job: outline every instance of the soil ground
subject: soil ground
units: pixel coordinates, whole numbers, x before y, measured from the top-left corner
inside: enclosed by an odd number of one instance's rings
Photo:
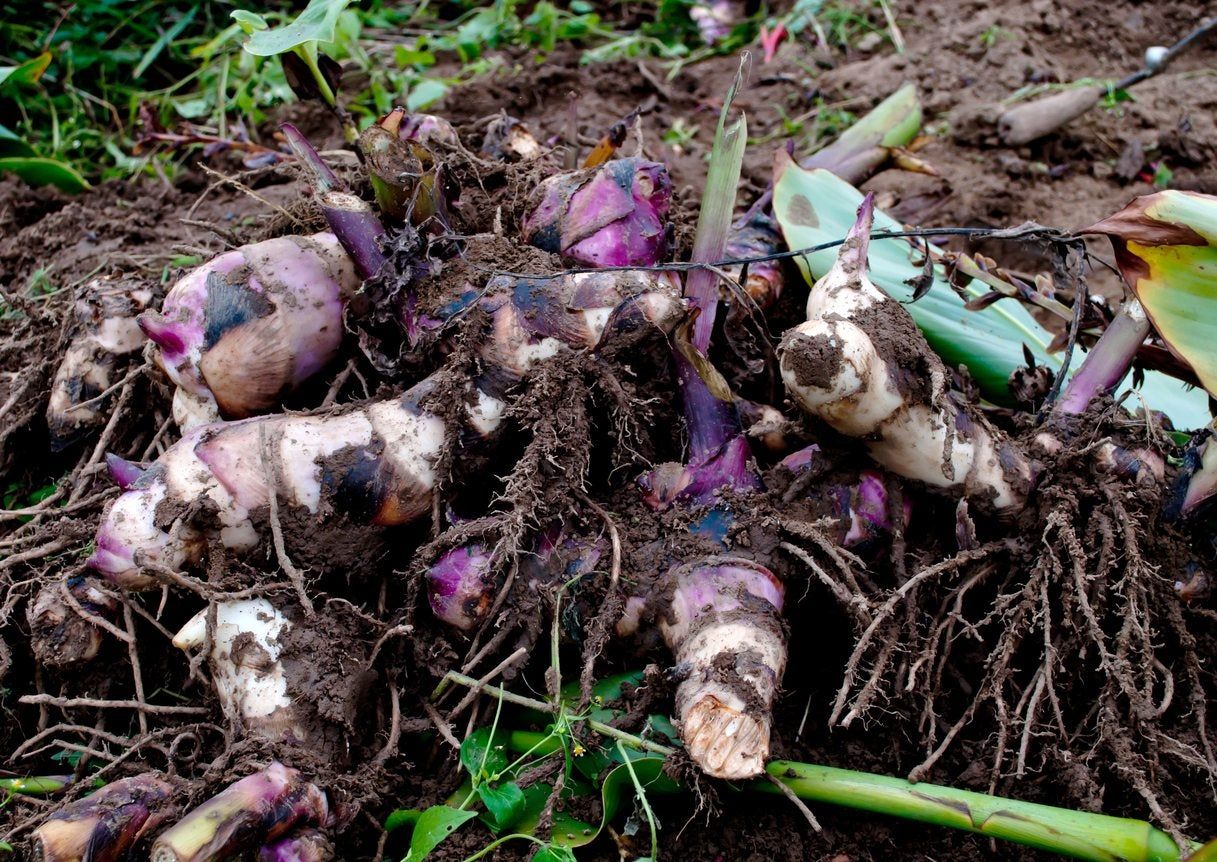
[[[1067,228],[1089,224],[1153,189],[1154,164],[1167,164],[1174,187],[1217,193],[1217,44],[1201,45],[1113,109],[1096,109],[1045,141],[1023,148],[1001,147],[984,121],[984,108],[1029,83],[1121,75],[1138,67],[1145,46],[1171,43],[1208,12],[1202,4],[1034,0],[1030,2],[894,4],[907,47],[902,56],[886,41],[871,50],[817,51],[802,43],[784,45],[770,64],[756,59],[740,99],[753,138],[774,138],[747,150],[741,202],[763,191],[784,118],[810,111],[818,98],[859,115],[906,80],[917,83],[925,106],[928,143],[919,153],[941,177],[886,171],[867,182],[885,208],[906,222],[925,225],[1006,226],[1029,220]],[[150,181],[108,184],[76,199],[0,181],[0,288],[18,294],[47,267],[54,291],[11,303],[22,312],[0,319],[1,490],[40,487],[73,473],[80,489],[74,509],[36,515],[36,542],[0,549],[0,666],[5,720],[0,729],[0,753],[64,717],[16,702],[34,691],[117,698],[129,697],[125,650],[109,653],[112,664],[71,678],[34,676],[23,605],[39,584],[78,567],[104,501],[112,496],[89,447],[51,454],[42,417],[75,287],[94,274],[123,271],[158,285],[171,281],[180,254],[202,255],[291,227],[281,206],[302,220],[315,219],[284,172],[251,178],[257,197],[239,193],[192,169],[171,186]],[[577,94],[580,131],[587,141],[641,104],[644,154],[667,163],[683,202],[697,201],[714,122],[737,60],[726,56],[691,66],[669,81],[653,60],[581,68],[574,50],[560,49],[539,66],[528,56],[509,57],[503,69],[457,90],[434,110],[464,128],[501,110],[524,120],[542,141],[565,133],[571,92]],[[686,796],[653,800],[661,827],[659,857],[696,860],[1043,859],[1043,854],[967,835],[818,805],[822,834],[776,797],[723,797],[708,811]],[[928,748],[915,701],[891,697],[847,730],[824,726],[854,639],[850,621],[823,588],[790,589],[793,661],[775,717],[775,756],[903,776],[926,758]],[[929,781],[1149,819],[1154,814],[1127,776],[1146,754],[1129,748],[1126,763],[1094,739],[1073,742],[1091,755],[1073,771],[1049,750],[1034,756],[1019,777],[1008,760],[995,777],[991,767],[1000,724],[990,700],[964,723],[958,740],[925,776]],[[372,824],[396,806],[441,802],[456,761],[428,743],[410,743],[379,772],[363,772],[346,784],[346,798],[366,805],[343,836],[343,859],[370,858],[379,836]],[[1217,834],[1214,793],[1198,771],[1166,757],[1149,771],[1150,788],[1179,828],[1199,840]],[[127,453],[156,452],[157,434],[168,418],[168,387],[151,374],[132,389],[123,426],[112,434],[109,448]],[[196,754],[170,753],[184,774],[204,777],[212,790],[260,751],[210,763],[218,740],[200,728]],[[185,660],[159,649],[144,650],[143,675],[194,705],[211,703],[189,680]],[[413,690],[422,690],[466,649],[439,641],[397,653]],[[943,715],[960,715],[978,691],[966,663],[982,664],[989,655],[960,649],[961,671],[942,683]],[[1217,633],[1213,614],[1205,609],[1186,615],[1186,627],[1200,643],[1200,701],[1213,691],[1211,652]],[[982,249],[1014,268],[1038,269],[1036,252],[1004,247]],[[700,130],[680,151],[660,142],[660,134],[679,119]],[[36,773],[63,771],[50,750],[7,766]],[[1142,535],[1148,559],[1169,582],[1180,557],[1154,556],[1156,536]],[[908,552],[914,565],[946,556],[950,551],[932,542]],[[316,111],[289,109],[309,132],[331,132]],[[605,837],[579,857],[616,860],[620,849]],[[637,666],[629,651],[609,649],[602,670]],[[510,186],[493,194],[510,218],[522,204]],[[343,401],[375,394],[377,379],[362,388],[347,377]],[[481,846],[455,841],[435,858],[458,859]],[[22,535],[15,515],[0,520],[0,541]],[[15,825],[36,810],[22,803],[0,813]],[[1163,736],[1195,742],[1176,715]],[[166,758],[142,750],[128,763],[162,767]],[[134,734],[127,716],[110,715],[106,730]],[[1043,525],[1029,521],[1012,530],[1034,543]],[[169,629],[192,609],[171,603],[164,623]],[[1097,272],[1091,289],[1112,292],[1115,279]],[[98,715],[78,708],[67,716],[92,727]],[[1097,672],[1091,663],[1059,671],[1082,678]],[[1174,634],[1158,632],[1170,665]],[[511,845],[488,858],[523,858]],[[1127,498],[1131,519],[1142,504]]]

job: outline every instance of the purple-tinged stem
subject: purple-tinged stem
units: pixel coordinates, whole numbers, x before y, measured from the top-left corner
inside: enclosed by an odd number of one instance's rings
[[[1077,415],[1083,413],[1095,398],[1112,392],[1126,376],[1139,349],[1150,332],[1150,322],[1140,302],[1131,297],[1123,306],[1086,357],[1078,371],[1069,381],[1052,411],[1057,415]]]
[[[328,224],[354,262],[362,278],[366,279],[378,274],[386,259],[381,247],[381,241],[386,229],[371,207],[363,200],[347,191],[344,184],[324,161],[302,133],[291,124],[284,123],[280,128],[294,153],[312,177],[315,194]]]
[[[726,123],[727,114],[739,82],[738,78],[725,102],[717,128],[690,262],[706,264],[722,260],[726,251],[747,137],[746,119],[742,116],[728,127]],[[738,418],[732,405],[715,396],[689,358],[673,350],[686,424],[690,439],[690,464],[697,464],[709,458],[740,431]],[[704,356],[708,351],[714,327],[719,297],[719,274],[704,266],[689,270],[685,283],[685,296],[698,314],[693,323],[690,345],[695,352]]]
[[[303,779],[299,772],[276,762],[265,770],[238,781],[187,814],[183,819],[160,835],[152,846],[151,862],[209,862],[231,858],[277,840],[297,827],[323,825],[328,818],[328,803],[325,795],[319,788]]]
[[[1172,495],[1174,508],[1185,517],[1195,514],[1202,505],[1217,495],[1217,439],[1211,436],[1197,449],[1191,449],[1185,456],[1184,465]]]
[[[146,468],[136,463],[123,458],[113,453],[107,453],[105,457],[108,473],[112,481],[122,490],[127,490],[134,485],[142,475],[146,472]]]
[[[143,833],[152,828],[168,814],[167,808],[173,791],[173,786],[149,772],[109,784],[91,795],[67,804],[53,813],[34,833],[35,857],[43,862],[80,862],[85,859],[101,861],[124,859]]]

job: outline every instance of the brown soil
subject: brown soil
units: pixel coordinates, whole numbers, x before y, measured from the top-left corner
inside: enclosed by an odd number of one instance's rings
[[[36,774],[65,772],[54,739],[90,747],[93,766],[123,756],[104,775],[163,768],[189,779],[194,803],[274,755],[292,760],[328,785],[338,806],[340,858],[373,859],[388,811],[442,802],[461,781],[457,765],[420,706],[446,670],[469,666],[477,676],[521,646],[531,658],[502,674],[513,689],[544,691],[556,587],[570,576],[561,553],[547,566],[528,560],[538,534],[560,520],[575,534],[607,535],[604,518],[582,502],[586,488],[622,532],[621,595],[581,582],[561,598],[564,682],[592,654],[597,675],[667,660],[655,637],[606,642],[600,611],[672,565],[718,548],[687,536],[690,512],[650,512],[629,479],[650,464],[680,459],[682,443],[665,351],[652,344],[607,357],[580,356],[533,381],[512,409],[514,428],[492,464],[443,464],[445,504],[465,520],[441,532],[448,511],[389,534],[389,551],[352,533],[330,543],[286,511],[283,525],[304,564],[332,549],[359,563],[306,583],[326,623],[289,646],[293,669],[327,730],[317,751],[289,751],[234,735],[195,668],[163,639],[218,591],[284,583],[272,551],[238,562],[212,549],[209,570],[158,608],[160,593],[144,594],[132,623],[149,702],[209,707],[204,716],[151,716],[145,730],[130,711],[19,704],[25,694],[127,699],[135,696],[127,646],[108,634],[94,664],[36,670],[24,610],[39,586],[81,569],[100,509],[114,494],[90,445],[51,454],[43,414],[74,292],[91,275],[121,270],[159,287],[178,276],[170,261],[320,224],[284,168],[244,178],[260,200],[187,169],[171,187],[148,181],[107,184],[77,199],[0,180],[0,288],[17,314],[0,316],[0,487],[35,489],[63,479],[65,511],[48,505],[25,524],[4,513],[0,529],[0,754],[59,724],[100,728],[102,736],[59,729],[4,768]],[[1212,566],[1212,548],[1159,519],[1159,493],[1095,472],[1085,454],[1088,435],[1046,461],[1037,502],[1017,524],[996,523],[911,487],[912,524],[845,560],[814,524],[834,507],[767,459],[768,496],[733,501],[732,551],[764,560],[786,582],[792,658],[775,714],[773,754],[1158,821],[1201,840],[1217,833],[1211,776],[1213,611],[1179,604],[1172,585],[1198,566]],[[1029,83],[1125,74],[1138,66],[1145,46],[1171,43],[1206,11],[1197,2],[938,2],[895,5],[908,50],[826,51],[786,43],[771,64],[755,63],[740,100],[754,138],[781,133],[782,118],[810,111],[817,97],[860,115],[906,80],[918,83],[926,110],[924,157],[942,178],[886,170],[865,184],[897,218],[925,225],[1087,225],[1150,190],[1148,164],[1163,161],[1174,171],[1173,187],[1216,192],[1217,46],[1200,46],[1113,111],[1096,109],[1045,141],[1015,149],[998,146],[987,106]],[[503,109],[524,120],[540,140],[564,136],[573,91],[585,149],[613,122],[642,105],[643,154],[667,162],[677,189],[677,251],[687,252],[716,114],[737,62],[728,56],[689,67],[669,81],[653,60],[580,68],[576,51],[561,49],[541,64],[519,55],[438,105],[476,150],[482,120]],[[817,805],[821,834],[780,798],[738,796],[705,783],[704,793],[654,799],[663,859],[1044,859],[1044,854],[961,834]],[[454,214],[467,251],[421,286],[431,308],[486,280],[485,266],[543,272],[555,260],[491,234],[513,237],[531,187],[558,164],[494,165],[456,151],[446,161],[463,192]],[[485,321],[473,314],[443,349],[408,358],[396,333],[362,309],[343,360],[289,400],[293,409],[391,394],[441,364],[452,371],[450,385],[430,397],[451,411]],[[420,571],[443,550],[474,538],[499,547],[500,573],[511,586],[495,621],[471,638],[445,630],[428,613]],[[113,395],[117,420],[100,447],[138,461],[154,458],[172,440],[167,383],[148,368]],[[791,435],[821,443],[826,464],[811,477],[821,487],[850,482],[861,465],[855,448],[792,417]],[[634,814],[617,843],[605,836],[579,855],[599,861],[647,851],[647,825]],[[753,199],[766,185],[776,141],[748,148],[740,200]],[[670,678],[647,688],[655,701],[625,705],[629,729],[670,704]],[[1002,245],[982,249],[1013,269],[1046,267],[1039,250]],[[34,825],[44,808],[17,801],[0,811],[0,835]],[[488,834],[471,826],[432,858],[460,860],[486,844]],[[1132,444],[1148,432],[1107,410],[1090,425]],[[806,293],[792,287],[770,319],[774,335],[796,318]],[[699,132],[682,151],[661,143],[659,136],[679,118]],[[492,720],[493,702],[458,717],[453,732]],[[326,118],[296,106],[289,112],[323,140]],[[779,541],[801,548],[828,574],[817,580]],[[844,683],[840,712],[859,711],[847,728],[828,724]],[[900,603],[887,600],[912,577],[925,577]],[[508,845],[488,858],[528,858],[521,845]],[[872,638],[855,649],[860,631],[883,614]],[[1091,289],[1115,291],[1113,278],[1096,273]],[[129,753],[104,733],[140,741]],[[1105,648],[1118,657],[1116,670],[1101,668]],[[392,281],[374,286],[383,298],[396,295]],[[385,858],[405,855],[395,836]]]

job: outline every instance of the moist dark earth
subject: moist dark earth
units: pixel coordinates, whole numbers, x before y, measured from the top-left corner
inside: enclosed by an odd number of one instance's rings
[[[858,623],[825,587],[762,535],[784,521],[815,521],[815,503],[784,493],[790,478],[768,462],[769,495],[741,505],[753,549],[763,548],[787,583],[791,660],[775,715],[773,755],[927,781],[1155,821],[1201,841],[1217,833],[1217,796],[1199,753],[1216,730],[1210,715],[1217,616],[1207,600],[1181,605],[1171,587],[1190,563],[1212,564],[1212,547],[1156,517],[1162,492],[1097,479],[1075,452],[1051,462],[1041,499],[1019,522],[980,524],[974,549],[956,554],[954,502],[926,501],[905,533],[865,558],[871,574],[859,589],[872,598],[943,561],[956,561],[912,594],[852,669],[862,680],[879,667],[868,710],[847,728],[827,725],[858,634]],[[157,701],[212,708],[186,721],[152,715],[150,736],[126,712],[20,705],[18,698],[35,692],[122,700],[133,696],[127,647],[111,638],[98,662],[72,675],[38,671],[31,657],[24,607],[39,586],[80,568],[104,503],[116,493],[104,475],[96,440],[52,453],[43,414],[76,289],[93,275],[122,272],[162,289],[181,272],[173,263],[183,255],[209,256],[248,241],[322,225],[289,166],[242,176],[253,196],[205,174],[186,153],[176,180],[111,182],[76,198],[0,180],[0,283],[10,312],[0,319],[0,489],[38,489],[68,476],[65,509],[47,508],[25,524],[12,512],[0,516],[0,759],[59,721],[144,741],[130,753],[98,736],[62,733],[3,766],[17,774],[63,773],[70,767],[51,759],[57,737],[101,751],[112,777],[171,764],[199,801],[271,754],[254,741],[231,739],[212,696],[191,679],[188,664],[143,617],[136,621],[143,680]],[[906,51],[884,40],[867,51],[788,41],[768,64],[756,53],[739,101],[755,140],[748,148],[738,203],[746,205],[766,188],[784,117],[800,116],[822,101],[860,115],[906,81],[917,84],[925,110],[923,158],[940,176],[885,170],[863,185],[897,219],[917,225],[1001,227],[1031,221],[1068,229],[1092,223],[1146,192],[1159,162],[1172,169],[1172,187],[1217,194],[1217,44],[1201,45],[1113,109],[1098,108],[1043,141],[1021,148],[1002,147],[987,120],[993,105],[1029,83],[1117,77],[1140,66],[1145,47],[1171,43],[1213,10],[1199,3],[1035,2],[894,4]],[[349,762],[297,761],[325,778],[348,819],[339,836],[340,859],[400,858],[406,852],[397,836],[383,844],[379,825],[392,809],[441,803],[460,783],[455,755],[435,735],[419,704],[446,670],[463,665],[470,643],[427,622],[412,551],[434,539],[429,522],[374,545],[357,536],[326,549],[350,563],[348,577],[316,586],[360,605],[360,623],[318,633],[312,647],[363,656],[387,627],[408,620],[416,630],[386,645],[375,683],[349,678],[325,709],[353,725]],[[574,93],[581,144],[587,149],[614,122],[641,106],[642,154],[668,164],[677,192],[677,250],[687,253],[714,123],[738,60],[722,56],[687,67],[670,80],[653,59],[581,67],[577,50],[562,48],[539,63],[530,55],[506,54],[498,71],[458,89],[433,109],[469,135],[499,110],[524,120],[541,141],[564,136]],[[814,806],[822,833],[780,797],[736,794],[703,779],[696,794],[652,798],[660,828],[659,857],[695,860],[1046,859],[1047,855],[984,838],[826,806]],[[582,366],[566,377],[536,381],[516,417],[559,463],[599,440],[589,474],[603,485],[591,494],[624,528],[623,578],[644,582],[678,516],[651,515],[605,449],[616,415],[602,377]],[[1147,697],[1166,704],[1157,717],[1127,720],[1144,680],[1111,679],[1070,624],[1082,615],[1071,573],[1077,560],[1108,598],[1098,613],[1134,620],[1127,674],[1168,667],[1174,696],[1150,681]],[[122,391],[103,447],[140,461],[173,440],[167,381],[150,371]],[[506,230],[515,229],[536,175],[521,169],[490,175],[468,162],[453,167],[464,192],[456,219],[468,233],[490,230],[496,209]],[[351,345],[335,368],[292,397],[290,408],[352,402],[397,391],[425,368],[403,361],[389,373]],[[523,643],[538,657],[512,674],[507,687],[543,692],[552,600],[520,594],[511,598],[518,625],[474,676]],[[679,459],[678,417],[663,363],[654,363],[654,379],[632,379],[629,393],[651,424],[635,442],[647,462]],[[1060,726],[1045,713],[1028,729],[1014,721],[1039,671],[1045,621],[1062,632],[1054,669],[1062,700]],[[961,626],[946,630],[933,680],[910,670],[931,640],[901,634],[919,609],[932,629],[956,595]],[[646,854],[648,828],[635,811],[578,856],[606,860]],[[482,267],[533,270],[553,262],[521,246],[495,241],[476,246]],[[598,676],[663,660],[643,645],[609,643],[596,666]],[[308,106],[285,106],[281,115],[335,149],[342,138],[328,114]],[[0,835],[19,845],[46,805],[18,800],[0,810]],[[988,242],[979,248],[1013,269],[1047,269],[1043,249]],[[786,295],[768,323],[774,339],[798,319],[806,288],[792,271]],[[248,585],[274,557],[256,563],[213,561],[207,583]],[[491,840],[476,824],[441,846],[433,859],[464,859]],[[454,496],[511,464],[449,465]],[[386,677],[401,689],[401,739],[388,758],[376,759],[390,735]],[[159,618],[170,632],[198,609],[199,601],[174,595]],[[591,589],[575,601],[575,628],[589,631],[604,595]],[[857,467],[858,454],[830,435],[821,441],[843,475]],[[557,485],[516,490],[538,510],[562,506]],[[679,150],[659,139],[678,119],[699,132]],[[1105,431],[1135,439],[1136,425],[1099,410]],[[1112,296],[1120,289],[1114,276],[1097,270],[1089,288]],[[522,842],[495,850],[491,859],[528,858]],[[443,277],[478,279],[484,270],[455,264]],[[284,530],[306,540],[308,527],[285,513]],[[55,291],[26,292],[43,271]],[[334,668],[326,662],[316,686],[333,685]],[[159,613],[157,593],[139,599],[151,615]],[[522,432],[515,452],[539,458]],[[211,167],[235,175],[241,166],[219,159]],[[563,668],[577,668],[581,650],[573,649]],[[861,11],[882,29],[878,8]],[[1018,434],[1018,418],[995,417]],[[473,713],[488,724],[494,704]]]

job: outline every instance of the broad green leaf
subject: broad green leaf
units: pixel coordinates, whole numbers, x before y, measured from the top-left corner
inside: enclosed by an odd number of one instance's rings
[[[248,29],[255,28],[244,45],[246,51],[257,56],[276,56],[290,51],[306,43],[330,42],[334,40],[338,18],[352,0],[311,0],[304,11],[292,22],[281,27],[262,29],[258,28],[259,22],[265,27],[265,23],[260,17],[240,10],[231,16]]]
[[[1210,394],[1217,395],[1217,216],[1217,197],[1188,191],[1169,190],[1138,198],[1118,213],[1080,232],[1105,234],[1111,239],[1124,280],[1138,297],[1159,334],[1173,353],[1189,365]]]
[[[514,782],[508,782],[495,787],[485,783],[478,785],[477,793],[487,810],[486,823],[493,831],[499,832],[512,827],[518,822],[525,812],[525,796],[520,787]]]
[[[0,93],[7,87],[33,84],[39,80],[50,64],[52,58],[52,54],[48,51],[20,64],[12,66],[0,66]]]
[[[586,823],[560,811],[554,811],[553,843],[562,847],[577,848],[592,843],[622,809],[623,804],[633,798],[634,788],[629,772],[624,765],[619,764],[606,774],[600,787],[602,816],[599,824]],[[680,787],[662,771],[664,759],[656,755],[638,754],[630,760],[646,792],[669,793],[677,791]],[[528,801],[525,815],[516,826],[517,831],[529,834],[535,829],[540,811],[552,787],[547,784],[535,784],[524,790]]]
[[[424,79],[411,88],[406,99],[406,107],[408,111],[415,112],[423,110],[436,102],[446,94],[448,86],[441,81],[430,79]]]
[[[14,173],[23,180],[33,186],[54,185],[64,191],[74,193],[88,190],[92,186],[73,168],[67,164],[53,159],[31,156],[11,156],[0,158],[0,173],[7,172]]]
[[[422,812],[416,809],[395,809],[386,817],[384,828],[386,832],[392,832],[405,826],[417,824]]]
[[[478,815],[475,811],[463,810],[445,805],[436,805],[427,809],[418,817],[411,839],[409,851],[403,862],[421,862],[441,843],[459,827]]]
[[[1022,345],[1026,345],[1038,362],[1059,370],[1062,357],[1046,352],[1052,336],[1016,300],[1002,300],[980,311],[970,311],[947,282],[941,267],[935,267],[933,285],[924,297],[913,303],[911,282],[921,274],[920,255],[906,239],[881,239],[870,242],[869,263],[872,282],[906,306],[933,349],[951,366],[965,365],[987,399],[1000,404],[1009,404],[1008,376],[1025,362]],[[790,249],[815,246],[843,238],[854,221],[862,196],[855,188],[826,170],[803,170],[789,160],[776,172],[774,211]],[[1191,390],[1182,382],[1156,372],[1147,372],[1141,393],[1150,407],[1167,413],[1179,428],[1195,428],[1208,423],[1207,396],[1198,390]],[[795,258],[809,284],[829,271],[836,257],[836,248],[830,248]],[[902,225],[877,209],[874,220],[874,232],[902,230]],[[974,281],[964,291],[975,298],[988,289]],[[1075,357],[1071,370],[1076,371],[1081,357]],[[1121,391],[1131,388],[1127,381]]]
[[[507,767],[508,759],[504,744],[492,738],[491,729],[483,727],[476,730],[462,741],[460,752],[460,761],[471,776],[482,776],[493,779]]]
[[[574,854],[570,849],[560,846],[548,846],[539,849],[531,858],[530,862],[576,862],[576,858]]]
[[[0,158],[7,157],[26,157],[35,155],[35,151],[22,137],[0,124]]]

